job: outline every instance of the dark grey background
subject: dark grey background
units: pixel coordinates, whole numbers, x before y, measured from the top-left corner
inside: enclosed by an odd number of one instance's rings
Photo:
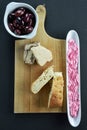
[[[19,130],[30,129],[35,130],[33,129],[42,130],[62,130],[72,130],[73,128],[69,125],[66,114],[17,114],[17,115],[13,113],[14,97],[14,56],[15,38],[14,38],[7,33],[4,27],[3,22],[3,17],[6,5],[12,0],[0,0],[0,130],[8,130],[6,129],[15,130]],[[81,46],[81,84],[82,104],[82,118],[79,127],[75,128],[77,130],[82,129],[87,130],[87,0],[15,0],[18,1],[25,2],[31,5],[32,5],[35,9],[37,5],[42,4],[46,4],[47,14],[45,25],[47,33],[52,36],[56,38],[58,38],[65,39],[68,31],[72,29],[75,29],[78,33],[80,38]]]

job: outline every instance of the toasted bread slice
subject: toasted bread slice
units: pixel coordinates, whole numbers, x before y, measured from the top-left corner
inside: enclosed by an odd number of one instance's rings
[[[53,66],[48,67],[45,71],[44,69],[44,72],[37,78],[39,79],[37,79],[32,83],[31,87],[31,91],[35,94],[39,92],[46,83],[48,83],[48,82],[54,75]]]
[[[44,66],[47,62],[49,62],[53,59],[52,56],[52,52],[46,48],[40,45],[36,47],[33,47],[31,48],[32,52],[35,57],[36,61],[40,66]]]

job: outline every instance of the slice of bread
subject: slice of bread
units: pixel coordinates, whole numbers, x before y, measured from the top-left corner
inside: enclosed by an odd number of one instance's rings
[[[55,107],[62,107],[63,101],[63,91],[64,83],[63,79],[62,72],[55,72],[54,75],[53,79],[52,86],[49,96],[48,103],[48,107],[52,108]]]
[[[24,50],[24,62],[28,64],[33,64],[35,61],[35,57],[32,52],[31,49],[33,47],[39,46],[41,44],[39,43],[34,43],[30,44],[26,44]]]
[[[52,52],[46,48],[40,45],[36,47],[33,47],[31,48],[32,52],[35,57],[36,61],[40,66],[44,66],[47,62],[49,62],[53,59],[52,56]]]
[[[44,69],[43,73],[37,78],[39,79],[37,79],[33,82],[31,86],[31,90],[34,94],[38,93],[45,84],[49,82],[48,81],[54,76],[53,66],[48,67],[45,71]]]

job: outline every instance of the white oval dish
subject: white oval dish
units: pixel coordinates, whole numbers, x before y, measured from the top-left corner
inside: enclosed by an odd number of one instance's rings
[[[9,34],[10,34],[15,37],[18,38],[25,38],[29,39],[33,38],[36,34],[38,26],[38,16],[36,11],[31,5],[24,3],[16,2],[13,2],[9,3],[6,7],[6,8],[4,16],[4,25]],[[8,16],[11,12],[17,8],[20,8],[18,7],[23,7],[27,8],[32,11],[35,16],[36,21],[35,26],[32,32],[28,34],[24,35],[17,35],[15,34],[9,29],[8,24]]]
[[[77,127],[80,123],[81,119],[81,88],[80,84],[81,86],[80,79],[80,44],[79,37],[76,31],[74,30],[72,30],[68,32],[66,39],[66,85],[67,99],[67,114],[69,122],[73,127]],[[79,51],[78,66],[79,80],[79,89],[78,90],[80,103],[79,108],[78,115],[76,117],[72,117],[70,114],[69,102],[68,91],[69,93],[68,88],[68,73],[67,58],[68,45],[68,41],[71,39],[73,39],[76,43],[78,46]]]

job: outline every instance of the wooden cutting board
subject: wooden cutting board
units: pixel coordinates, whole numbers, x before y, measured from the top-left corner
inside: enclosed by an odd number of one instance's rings
[[[40,5],[36,8],[39,18],[39,24],[37,34],[33,39],[16,40],[15,43],[15,72],[14,97],[14,113],[39,113],[44,112],[51,113],[55,112],[57,113],[62,112],[60,113],[66,112],[66,87],[64,84],[64,92],[63,107],[61,108],[48,108],[47,106],[50,89],[50,82],[43,87],[41,91],[37,94],[33,94],[31,91],[31,86],[32,82],[36,80],[38,77],[48,66],[53,65],[54,65],[54,70],[56,71],[63,72],[64,82],[65,85],[66,83],[66,69],[65,49],[65,40],[56,39],[48,35],[45,30],[44,25],[46,14],[46,10],[44,6]],[[32,65],[28,65],[24,63],[23,58],[24,47],[26,43],[37,42],[35,41],[42,43],[40,44],[52,51],[53,57],[53,61],[50,61],[52,62],[46,64],[45,66],[41,67],[40,66],[36,64]]]

